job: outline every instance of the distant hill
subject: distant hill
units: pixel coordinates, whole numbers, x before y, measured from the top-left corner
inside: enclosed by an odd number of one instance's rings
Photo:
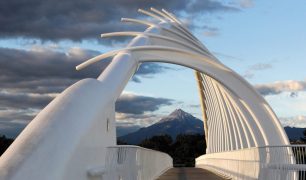
[[[150,126],[143,128],[139,129],[138,131],[119,137],[119,140],[126,142],[130,144],[138,144],[143,140],[147,138],[150,138],[154,136],[167,134],[171,136],[173,140],[175,140],[177,135],[180,134],[204,134],[203,122],[199,119],[186,112],[181,109],[176,109],[178,110],[173,111],[170,115],[166,116],[156,123]]]
[[[123,136],[136,131],[140,129],[142,127],[140,126],[117,126],[116,129],[117,137]]]
[[[299,128],[286,126],[285,128],[284,126],[285,132],[286,132],[289,139],[290,140],[300,140],[301,137],[303,137],[303,132],[306,128]]]

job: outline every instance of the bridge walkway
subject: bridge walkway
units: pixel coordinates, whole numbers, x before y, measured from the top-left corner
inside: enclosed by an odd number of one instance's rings
[[[223,180],[225,179],[213,173],[204,169],[198,168],[171,168],[158,178],[156,179],[159,180]]]

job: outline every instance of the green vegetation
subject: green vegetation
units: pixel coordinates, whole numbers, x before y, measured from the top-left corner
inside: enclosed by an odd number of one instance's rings
[[[0,156],[4,153],[7,148],[11,145],[14,140],[14,139],[7,138],[5,135],[1,135],[3,136],[0,136]]]
[[[201,155],[205,154],[206,146],[205,139],[204,135],[196,134],[181,134],[176,137],[175,143],[169,135],[152,136],[154,137],[147,139],[146,139],[142,141],[139,145],[139,146],[164,152],[168,154],[173,158],[173,162],[174,166],[194,167],[195,163],[195,158],[199,157]]]
[[[306,143],[306,130],[304,130],[303,133],[303,137],[301,137],[301,141],[304,143]]]
[[[206,147],[205,139],[204,135],[196,134],[189,135],[183,134],[177,135],[177,139],[173,142],[171,136],[167,135],[154,136],[151,138],[143,140],[139,145],[140,146],[146,148],[152,149],[167,153],[173,158],[173,162],[174,166],[180,166],[193,167],[195,164],[195,158],[205,153]],[[0,138],[0,155],[2,155],[5,151],[11,144],[15,140],[6,137],[3,134]],[[122,145],[128,145],[125,142],[118,140],[117,144]]]

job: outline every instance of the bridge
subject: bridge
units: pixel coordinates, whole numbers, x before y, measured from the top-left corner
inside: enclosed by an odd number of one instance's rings
[[[172,168],[165,172],[164,174],[157,178],[157,180],[197,180],[201,179],[214,180],[224,180],[225,178],[218,176],[207,170],[200,168]]]
[[[122,18],[123,22],[139,24],[149,27],[143,32],[116,32],[101,34],[103,38],[118,36],[131,36],[135,38],[124,48],[104,53],[86,61],[75,68],[80,70],[106,58],[112,57],[112,61],[97,79],[83,79],[67,88],[40,112],[22,132],[0,159],[0,180],[19,180],[23,179],[40,180],[88,180],[100,179],[113,180],[130,180],[171,179],[171,175],[180,179],[184,176],[200,176],[204,179],[209,177],[235,179],[305,179],[305,154],[305,145],[290,145],[288,138],[276,115],[262,96],[244,79],[231,69],[223,64],[169,11],[151,8],[150,11],[140,9],[139,12],[152,18],[152,21]],[[207,145],[206,154],[196,158],[196,169],[173,169],[172,158],[164,153],[135,146],[116,146],[115,103],[129,80],[135,72],[140,64],[145,62],[163,62],[181,65],[194,69],[202,106],[205,135]]]

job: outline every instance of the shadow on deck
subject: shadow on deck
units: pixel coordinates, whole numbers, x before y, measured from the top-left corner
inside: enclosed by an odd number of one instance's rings
[[[171,168],[158,178],[156,179],[159,180],[223,180],[225,179],[207,170],[199,168]]]

